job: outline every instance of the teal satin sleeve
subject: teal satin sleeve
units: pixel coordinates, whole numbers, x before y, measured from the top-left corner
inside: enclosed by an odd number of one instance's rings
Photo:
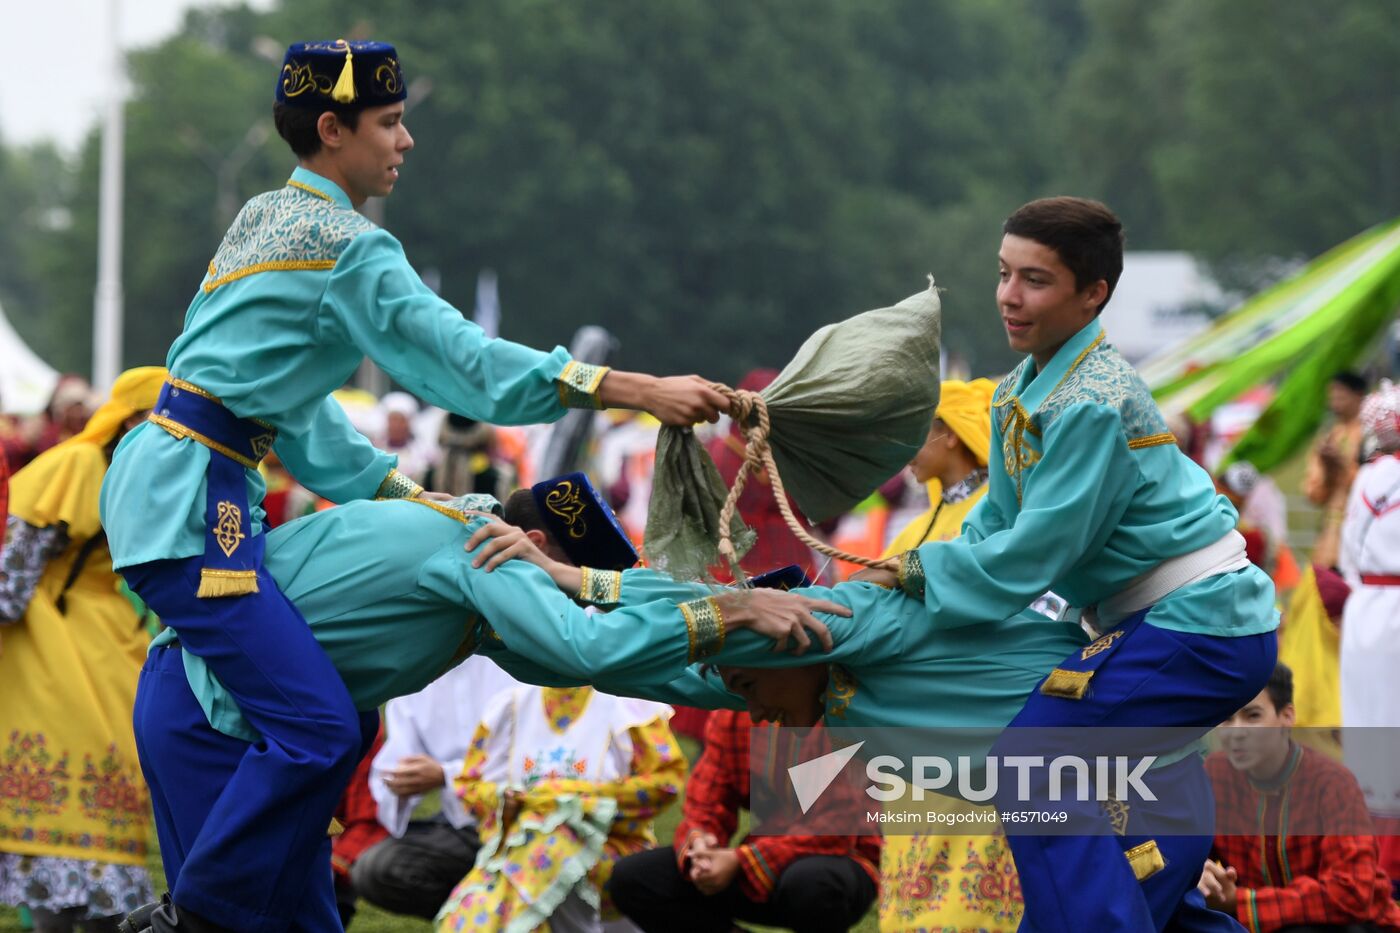
[[[298,482],[322,497],[337,503],[373,498],[389,472],[397,464],[397,457],[378,450],[352,425],[340,404],[328,395],[317,408],[306,432],[290,436],[279,436],[274,448],[278,456]]]
[[[456,550],[435,557],[426,563],[418,580],[427,589],[472,609],[484,618],[507,648],[560,675],[590,682],[599,678],[664,683],[680,676],[690,661],[690,634],[683,614],[674,602],[658,601],[610,612],[590,615],[559,591],[544,570],[523,561],[511,560],[489,572],[470,566],[475,552]],[[469,536],[475,528],[475,522],[466,529]]]
[[[428,288],[409,264],[398,241],[385,231],[379,230],[356,237],[331,272],[322,304],[326,326],[340,328],[343,335],[413,394],[439,406],[488,423],[509,425],[553,422],[565,413],[557,380],[572,358],[559,346],[547,353],[505,340],[489,338],[482,329]]]

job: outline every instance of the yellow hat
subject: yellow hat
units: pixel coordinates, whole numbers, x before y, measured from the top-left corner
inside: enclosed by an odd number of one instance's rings
[[[935,415],[946,424],[969,449],[983,467],[988,463],[991,431],[990,408],[997,383],[985,378],[980,378],[972,381],[948,380],[942,382],[940,400]]]
[[[165,367],[149,366],[130,369],[119,375],[113,385],[110,396],[93,414],[82,431],[65,441],[64,445],[86,443],[104,447],[115,437],[125,421],[137,413],[152,408],[156,403],[161,387],[169,376]]]
[[[10,487],[11,514],[36,527],[46,527],[62,521],[67,524],[70,536],[75,540],[89,539],[100,530],[100,489],[108,465],[103,450],[117,435],[126,420],[155,405],[161,387],[169,375],[164,367],[142,367],[123,372],[114,383],[109,399],[95,411],[82,431],[41,454],[13,476]]]

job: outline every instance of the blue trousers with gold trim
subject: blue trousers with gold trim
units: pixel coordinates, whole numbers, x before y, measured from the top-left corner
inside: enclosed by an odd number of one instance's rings
[[[183,648],[203,658],[263,739],[253,744],[225,736],[210,728],[184,678],[179,651],[156,651],[161,677],[147,669],[138,687],[135,727],[142,767],[151,788],[165,867],[175,904],[229,929],[254,933],[341,930],[333,899],[326,833],[338,801],[362,752],[362,721],[341,678],[301,616],[265,570],[258,569],[259,592],[234,598],[198,599],[202,557],[145,563],[122,571],[132,589],[178,634]]]
[[[1231,638],[1166,630],[1141,619],[1145,613],[1124,622],[1132,630],[1090,665],[1094,672],[1085,695],[1080,700],[1034,692],[991,753],[1000,759],[1021,753],[1013,736],[1017,728],[1045,729],[1171,727],[1177,739],[1185,726],[1204,736],[1262,691],[1277,661],[1277,639],[1275,633]],[[1082,933],[1086,931],[1241,931],[1234,918],[1208,909],[1195,887],[1212,844],[1211,835],[1163,833],[1153,837],[1166,865],[1140,882],[1124,853],[1150,840],[1133,833],[1131,816],[1127,836],[1113,833],[1108,815],[1096,806],[1092,814],[1081,806],[1075,816],[1103,821],[1097,835],[1032,835],[1008,826],[1007,839],[1016,863],[1025,902],[1022,933]],[[1197,827],[1213,823],[1213,796],[1199,756],[1194,755],[1162,769],[1181,817]],[[1000,809],[1062,810],[1064,803],[1015,801],[1016,778],[1004,773],[996,802]],[[1078,651],[1061,665],[1070,670],[1084,668]],[[1066,754],[1083,753],[1072,746]]]

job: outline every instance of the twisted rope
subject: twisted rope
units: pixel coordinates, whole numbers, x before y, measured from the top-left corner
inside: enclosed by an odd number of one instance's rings
[[[874,568],[896,569],[897,563],[850,553],[820,541],[806,529],[793,513],[769,443],[771,424],[766,402],[758,392],[734,389],[722,384],[712,383],[712,387],[730,400],[729,415],[739,427],[745,439],[745,456],[719,516],[719,552],[729,565],[736,580],[744,579],[730,533],[731,522],[750,473],[767,475],[773,495],[786,524],[796,537],[812,549],[836,559]]]

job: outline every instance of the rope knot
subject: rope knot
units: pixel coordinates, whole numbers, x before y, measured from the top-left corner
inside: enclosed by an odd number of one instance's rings
[[[734,580],[745,579],[731,537],[731,524],[750,473],[767,475],[775,501],[788,527],[798,539],[818,552],[850,562],[867,566],[885,566],[885,562],[844,552],[816,539],[793,514],[770,445],[771,421],[766,401],[759,392],[737,390],[722,384],[712,383],[712,387],[730,401],[729,416],[739,428],[745,440],[745,456],[720,513],[717,546],[720,555],[729,566]]]

